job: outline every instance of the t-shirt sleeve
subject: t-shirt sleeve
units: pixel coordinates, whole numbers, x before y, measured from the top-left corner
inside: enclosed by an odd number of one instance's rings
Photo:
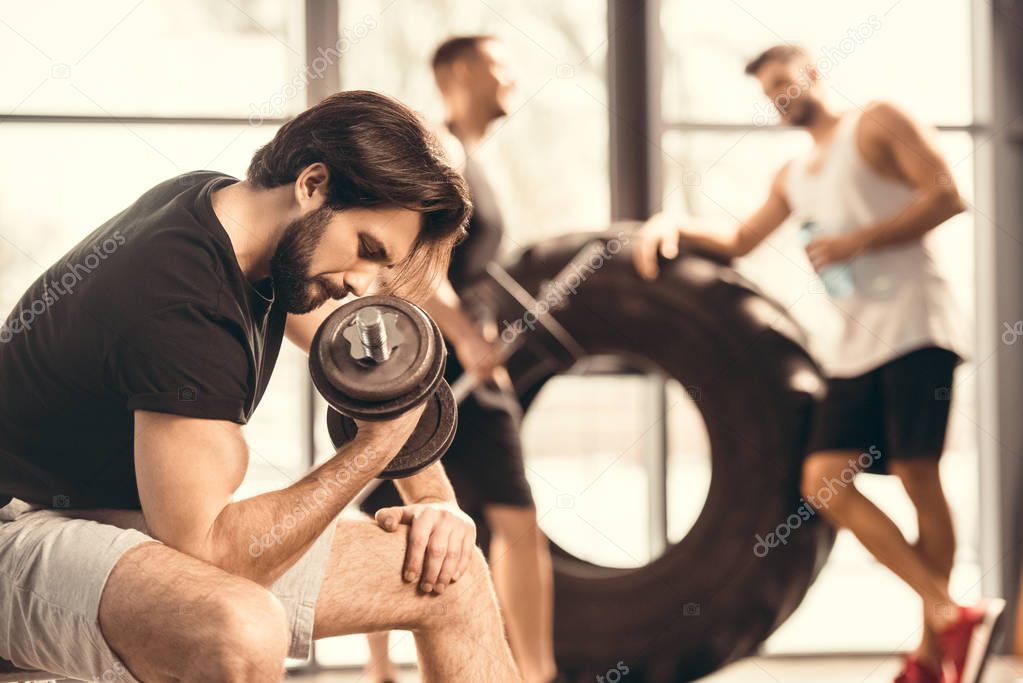
[[[128,411],[143,410],[200,418],[230,420],[243,425],[246,421],[246,406],[253,375],[250,370],[249,354],[236,325],[222,316],[195,304],[183,304],[150,315],[122,332],[107,357],[116,390],[124,396]]]

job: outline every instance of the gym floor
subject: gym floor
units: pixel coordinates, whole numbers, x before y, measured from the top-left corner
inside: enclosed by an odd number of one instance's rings
[[[707,683],[820,683],[822,672],[827,671],[827,683],[890,683],[899,668],[899,660],[895,657],[864,656],[860,657],[773,657],[748,659],[726,668],[703,680]],[[991,660],[982,683],[1014,683],[1023,682],[1023,659],[1006,657]],[[288,677],[288,681],[307,683],[369,683],[361,672],[332,672]],[[399,683],[415,683],[419,679],[411,669],[400,676]],[[628,677],[624,676],[621,681],[628,683]]]

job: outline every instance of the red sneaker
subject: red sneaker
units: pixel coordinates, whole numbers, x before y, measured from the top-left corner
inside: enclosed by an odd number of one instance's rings
[[[927,668],[922,664],[916,656],[911,655],[904,657],[904,666],[902,672],[895,678],[894,683],[945,683],[945,680],[940,669],[935,671]]]
[[[996,599],[982,602],[975,606],[958,608],[958,616],[955,622],[938,636],[945,661],[945,673],[948,683],[975,683],[979,681],[992,648],[994,636],[1000,624],[1005,604],[1004,600]]]

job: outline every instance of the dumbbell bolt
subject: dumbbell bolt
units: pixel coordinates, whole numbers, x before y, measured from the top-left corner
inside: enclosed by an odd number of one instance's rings
[[[328,432],[335,447],[341,448],[356,439],[359,421],[391,420],[425,403],[419,422],[401,449],[379,474],[383,479],[410,476],[435,462],[449,447],[457,427],[457,406],[450,388],[444,378],[446,351],[439,328],[422,309],[409,302],[391,296],[368,296],[342,305],[325,319],[314,336],[309,357],[310,372],[314,385],[330,406],[327,417]]]
[[[383,317],[379,309],[368,306],[357,313],[355,323],[359,338],[370,357],[376,362],[380,363],[388,360],[391,353],[390,345],[388,341],[386,328]]]

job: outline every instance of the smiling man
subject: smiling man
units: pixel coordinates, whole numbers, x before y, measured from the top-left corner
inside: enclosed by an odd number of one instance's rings
[[[418,411],[387,423],[362,424],[357,438],[310,474],[288,487],[236,502],[232,499],[247,470],[249,452],[241,428],[252,415],[269,381],[284,335],[307,352],[317,324],[347,293],[362,294],[387,270],[394,289],[421,298],[446,266],[471,210],[465,187],[411,111],[390,99],[364,91],[333,95],[285,125],[253,158],[246,181],[207,171],[188,173],[154,187],[67,253],[29,288],[7,321],[0,361],[0,657],[20,666],[88,680],[279,681],[286,656],[306,658],[313,638],[399,627],[415,631],[425,680],[518,680],[482,556],[474,550],[475,528],[454,503],[454,494],[439,464],[399,484],[408,503],[371,522],[336,520],[339,513],[397,452],[418,420]],[[73,292],[57,298],[47,292],[67,272],[78,273],[101,244],[107,257],[82,275]],[[429,576],[433,596],[417,589],[420,576]]]

